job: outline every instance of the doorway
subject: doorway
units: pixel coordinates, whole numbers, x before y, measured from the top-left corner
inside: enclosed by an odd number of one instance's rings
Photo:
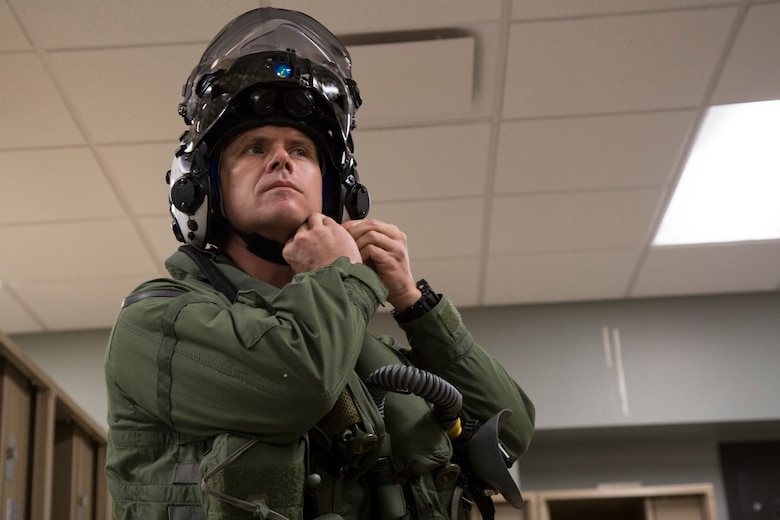
[[[730,520],[780,520],[780,440],[769,442],[733,443],[720,444],[719,449],[720,459]]]

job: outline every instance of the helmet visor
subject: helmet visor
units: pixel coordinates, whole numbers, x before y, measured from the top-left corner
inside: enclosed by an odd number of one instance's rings
[[[290,53],[327,69],[338,78],[351,79],[351,59],[348,52],[335,35],[314,19],[300,12],[273,8],[260,8],[241,15],[224,27],[207,48],[197,66],[191,74],[184,89],[183,115],[190,122],[194,119],[199,99],[198,88],[204,77],[229,69],[237,59],[247,55],[268,52],[279,52]]]

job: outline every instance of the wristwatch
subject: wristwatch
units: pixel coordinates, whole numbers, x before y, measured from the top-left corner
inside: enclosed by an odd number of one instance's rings
[[[422,316],[432,309],[440,302],[442,295],[435,293],[431,287],[425,279],[421,279],[416,284],[417,288],[421,291],[422,295],[416,302],[409,307],[401,311],[394,309],[390,312],[396,322],[400,324],[408,322],[418,318]]]

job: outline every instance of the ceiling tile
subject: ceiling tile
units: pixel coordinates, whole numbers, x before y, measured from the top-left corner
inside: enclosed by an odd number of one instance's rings
[[[780,4],[751,6],[723,71],[713,97],[713,104],[724,104],[728,103],[780,99],[780,70],[777,52],[780,46]]]
[[[487,172],[490,129],[488,124],[476,124],[380,130],[355,131],[356,154],[361,181],[368,187],[375,202],[382,201],[426,200],[436,198],[474,196],[484,193]]]
[[[495,99],[499,92],[503,92],[503,82],[505,63],[503,48],[506,44],[501,29],[503,22],[495,21],[478,23],[459,28],[459,32],[466,34],[474,39],[473,54],[461,55],[456,52],[445,59],[440,55],[432,55],[436,63],[425,64],[426,60],[430,61],[430,55],[413,56],[412,66],[401,64],[399,73],[408,78],[412,69],[417,69],[409,81],[409,86],[416,85],[429,88],[429,77],[441,74],[441,70],[453,66],[459,69],[471,67],[474,73],[469,77],[463,74],[449,81],[461,81],[466,83],[445,85],[446,89],[463,89],[467,83],[472,90],[470,100],[460,107],[456,113],[435,113],[429,118],[412,115],[400,123],[391,120],[377,121],[364,117],[363,110],[380,101],[386,111],[403,109],[408,100],[402,99],[398,100],[399,96],[387,87],[382,87],[378,94],[371,92],[367,95],[363,88],[363,83],[359,83],[364,103],[357,117],[358,127],[395,125],[402,126],[411,122],[426,125],[442,121],[461,123],[465,120],[479,119],[484,120],[491,118],[495,107]],[[354,72],[356,76],[365,72],[369,79],[377,74],[385,74],[381,71],[376,71],[378,63],[365,67],[363,62],[356,62]],[[447,70],[445,76],[454,78],[456,74]],[[382,100],[394,99],[395,106]],[[418,62],[424,63],[424,67],[415,67]],[[425,73],[429,70],[437,70],[436,74]],[[349,46],[351,51],[359,47]],[[496,81],[502,81],[501,85],[497,85]],[[431,111],[427,108],[423,115]]]
[[[21,225],[0,227],[0,240],[6,253],[0,256],[0,278],[17,282],[68,280],[142,274],[154,271],[155,267],[137,234],[128,221],[121,219],[101,219],[97,221]],[[25,254],[8,254],[14,251]]]
[[[512,17],[516,19],[562,18],[586,16],[610,15],[621,13],[638,13],[651,11],[719,5],[738,5],[741,0],[654,0],[650,3],[646,0],[590,0],[586,2],[579,0],[513,0]]]
[[[161,2],[154,0],[135,0],[131,2],[106,2],[102,0],[82,0],[71,2],[63,2],[56,0],[9,0],[37,46],[50,49],[76,48],[186,42],[201,40],[206,44],[231,18],[258,5],[254,0],[233,0],[229,3],[218,3],[207,0],[168,0]]]
[[[703,294],[780,290],[780,240],[771,242],[743,243],[678,247],[650,248],[630,296],[641,297],[668,295]]]
[[[122,299],[132,292],[134,288],[145,280],[140,277],[94,278],[82,280],[66,280],[41,283],[19,283],[16,289],[22,299],[29,305],[36,309],[47,330],[86,330],[112,327],[120,309]],[[73,305],[75,295],[78,295],[78,305]]]
[[[358,46],[349,48],[353,62],[353,76],[358,84],[365,103],[360,107],[359,120],[372,125],[447,118],[470,112],[472,105],[473,68],[475,39],[471,37],[462,37],[404,43]],[[437,64],[437,74],[427,74],[423,57],[435,57]]]
[[[655,186],[666,184],[672,177],[688,135],[692,129],[696,113],[689,111],[595,117],[568,118],[520,121],[504,123],[501,128],[495,186],[496,193],[516,193]]]
[[[502,0],[483,0],[476,2],[469,0],[429,0],[425,2],[414,0],[396,0],[392,2],[366,2],[362,0],[344,0],[337,2],[323,2],[319,0],[287,0],[284,7],[302,11],[319,20],[333,32],[341,35],[371,32],[381,32],[425,29],[447,27],[456,27],[475,22],[498,20],[501,14]]]
[[[0,52],[30,50],[31,48],[27,39],[24,34],[8,4],[4,0],[0,0]]]
[[[78,109],[76,116],[85,125],[85,129],[94,141],[101,144],[113,144],[125,142],[147,142],[161,140],[176,145],[176,139],[186,128],[176,111],[181,100],[181,90],[203,49],[201,45],[167,46],[100,50],[55,52],[50,55],[50,63],[60,81],[70,104]]]
[[[520,196],[502,196],[494,199],[490,240],[490,253],[556,252],[636,247],[642,243],[649,231],[653,216],[659,206],[662,190],[653,188],[608,191],[547,194]]]
[[[481,198],[466,198],[454,200],[441,200],[399,203],[378,203],[373,206],[369,217],[394,224],[400,228],[408,236],[409,252],[412,260],[453,257],[471,257],[480,255],[483,202]]]
[[[172,217],[167,216],[146,217],[137,219],[145,235],[150,241],[156,261],[155,263],[158,270],[161,274],[165,274],[164,262],[177,248],[183,244],[177,241],[171,227]]]
[[[469,117],[484,117],[493,118],[497,111],[495,99],[500,98],[500,93],[504,92],[504,80],[506,65],[504,54],[504,48],[506,44],[506,39],[502,38],[501,23],[487,23],[471,27],[470,32],[475,36],[476,40],[472,110]]]
[[[635,250],[602,250],[560,254],[540,254],[491,257],[488,262],[484,301],[485,305],[499,305],[517,303],[534,303],[560,301],[615,299],[624,297],[639,255]]]
[[[120,217],[124,214],[116,196],[102,174],[90,150],[84,147],[26,151],[10,151],[0,152],[0,171],[13,173],[0,176],[0,222],[7,223],[53,222],[69,220],[108,217]]]
[[[356,152],[360,174],[373,196],[371,216],[397,224],[408,234],[413,271],[462,307],[625,297],[629,281],[639,276],[633,296],[754,290],[777,290],[779,257],[774,246],[749,244],[683,253],[649,251],[641,277],[635,273],[638,252],[649,242],[695,124],[706,101],[731,102],[771,96],[780,83],[774,62],[780,1],[758,0],[485,0],[402,0],[391,2],[293,0],[284,7],[306,10],[348,40],[365,103],[357,115]],[[17,333],[41,331],[35,313],[46,314],[45,330],[111,326],[118,302],[136,282],[165,275],[162,263],[179,245],[170,229],[164,176],[184,125],[176,113],[182,85],[210,39],[230,17],[263,2],[240,0],[224,7],[210,0],[111,2],[99,0],[0,0],[0,70],[9,71],[0,87],[0,213],[0,329],[10,319]]]
[[[51,80],[44,70],[36,54],[26,52],[0,54],[0,70],[6,71],[0,84],[0,112],[3,122],[0,126],[0,149],[48,146],[62,146],[83,144],[84,140]]]
[[[29,312],[9,289],[7,285],[0,281],[0,332],[8,335],[25,333],[38,332],[42,330],[42,324],[38,322],[34,316]]]
[[[165,181],[166,173],[170,168],[176,147],[172,144],[175,139],[171,143],[153,144],[138,144],[107,146],[100,147],[99,151],[110,177],[118,187],[121,197],[129,206],[135,215],[142,216],[168,214],[168,186]]]
[[[714,71],[717,60],[726,40],[736,9],[730,8],[615,17],[568,20],[540,23],[516,23],[512,25],[503,116],[510,118],[519,118],[695,107],[702,102],[704,91]]]

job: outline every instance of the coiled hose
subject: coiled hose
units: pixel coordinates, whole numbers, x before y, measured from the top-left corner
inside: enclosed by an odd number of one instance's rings
[[[365,382],[374,401],[383,417],[385,396],[390,391],[398,393],[413,394],[423,398],[435,406],[432,412],[434,416],[447,431],[459,425],[458,415],[462,407],[462,394],[451,384],[440,377],[415,367],[403,365],[388,365],[377,369],[370,373]]]

